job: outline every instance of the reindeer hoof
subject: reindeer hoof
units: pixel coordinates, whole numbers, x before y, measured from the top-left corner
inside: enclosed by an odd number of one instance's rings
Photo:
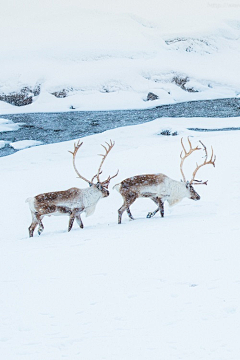
[[[146,217],[147,218],[151,218],[153,215],[153,213],[151,212],[149,212]]]
[[[43,228],[39,228],[38,231],[38,235],[41,235],[42,231],[43,233]]]

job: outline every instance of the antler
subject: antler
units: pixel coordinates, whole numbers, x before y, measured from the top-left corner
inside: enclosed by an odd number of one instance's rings
[[[203,141],[199,141],[203,147],[203,148],[205,152],[205,158],[204,162],[200,165],[196,164],[196,169],[194,170],[192,180],[191,179],[190,184],[193,184],[194,180],[195,181],[194,185],[200,184],[204,184],[207,185],[207,181],[204,182],[200,180],[200,181],[195,179],[196,174],[199,169],[205,165],[210,164],[212,164],[215,168],[216,155],[213,154],[213,149],[211,146],[212,151],[211,155],[210,160],[207,161],[208,155],[206,146],[201,142]]]
[[[109,145],[106,141],[107,147],[103,145],[102,145],[106,152],[104,155],[102,154],[99,155],[102,156],[102,160],[98,169],[98,170],[97,174],[92,177],[91,182],[80,174],[76,167],[75,160],[76,155],[80,147],[82,146],[83,142],[82,143],[79,139],[77,143],[74,143],[74,151],[69,151],[73,156],[73,166],[79,178],[80,178],[88,183],[88,184],[93,185],[93,181],[96,177],[98,182],[102,184],[102,186],[108,187],[110,180],[117,176],[119,171],[113,176],[111,177],[109,176],[106,181],[101,182],[99,178],[100,174],[102,173],[101,168],[108,154],[111,150],[115,144],[115,142],[112,142],[110,139],[110,143]]]
[[[109,175],[108,179],[102,182],[100,181],[99,176],[100,175],[102,171],[101,170],[103,164],[107,156],[115,144],[116,143],[111,141],[113,140],[110,140],[110,143],[107,143],[106,141],[107,146],[101,144],[101,145],[105,150],[105,154],[100,154],[98,155],[102,156],[102,160],[99,167],[97,174],[96,173],[97,181],[100,183],[104,186],[108,186],[110,180],[118,175],[118,170],[117,172],[114,176],[110,177]]]
[[[97,174],[96,174],[92,177],[91,182],[93,182],[93,181],[97,176]],[[98,174],[100,175],[102,172],[102,171]]]
[[[78,176],[78,177],[87,182],[90,184],[92,184],[92,181],[87,180],[85,177],[81,176],[76,167],[75,160],[76,155],[80,147],[82,146],[83,142],[79,142],[81,141],[79,139],[77,143],[74,143],[74,150],[73,152],[69,151],[73,156],[73,165],[74,169]]]
[[[198,150],[202,149],[201,148],[197,146],[198,147],[192,148],[192,145],[189,139],[189,138],[188,136],[188,141],[190,148],[191,149],[187,152],[184,146],[183,142],[183,138],[181,138],[181,144],[183,148],[183,150],[180,155],[181,161],[180,165],[180,169],[183,179],[184,182],[186,182],[186,179],[182,169],[184,161],[187,157],[191,155],[194,151]],[[182,154],[184,150],[185,155],[183,157]]]
[[[115,175],[111,177],[109,175],[108,179],[103,182],[101,182],[102,186],[108,187],[109,183],[110,183],[111,179],[115,178],[118,174],[119,173],[119,169]]]

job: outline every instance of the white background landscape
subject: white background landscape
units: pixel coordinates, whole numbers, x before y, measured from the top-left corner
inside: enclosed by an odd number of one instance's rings
[[[57,144],[32,147],[0,159],[1,194],[0,275],[0,358],[6,360],[227,360],[240,360],[239,332],[240,328],[239,202],[240,144],[238,131],[196,132],[187,129],[193,127],[215,129],[240,126],[240,117],[221,119],[198,118],[186,119],[161,118],[142,125],[120,128],[84,138],[77,159],[78,167],[84,176],[91,178],[96,172],[100,160],[101,144],[111,139],[116,142],[104,165],[103,177],[115,173],[118,168],[120,173],[110,184],[110,196],[98,203],[95,213],[86,219],[83,215],[84,230],[75,224],[71,232],[67,232],[68,217],[44,217],[45,230],[42,235],[28,239],[28,227],[32,219],[25,198],[45,192],[87,186],[75,176],[69,151],[73,149],[74,140]],[[1,58],[0,81],[1,91],[9,92],[41,82],[42,92],[31,105],[19,108],[0,102],[1,114],[34,111],[64,111],[74,104],[78,110],[137,108],[150,106],[144,99],[150,90],[160,96],[153,105],[203,98],[236,97],[239,93],[239,35],[240,23],[238,2],[152,1],[140,4],[136,1],[94,2],[88,5],[80,1],[26,1],[8,1],[3,5],[1,27]],[[157,214],[153,219],[146,219],[146,214],[157,206],[149,200],[137,200],[131,208],[135,221],[130,221],[125,213],[121,225],[117,225],[117,211],[122,203],[121,195],[111,189],[113,185],[132,175],[161,172],[176,180],[180,180],[180,139],[189,137],[195,147],[200,139],[210,150],[211,144],[217,157],[215,168],[208,165],[198,172],[202,180],[208,179],[208,185],[195,187],[201,196],[201,201],[184,200],[173,208],[166,206],[164,219]],[[172,83],[171,76],[176,73],[189,77],[196,93],[187,92]],[[185,51],[183,42],[166,45],[165,40],[177,38],[198,39],[193,41],[193,51]],[[203,153],[199,152],[186,162],[185,173],[190,178],[196,162],[201,162]],[[63,99],[57,99],[49,93],[67,87],[79,90]],[[14,130],[16,125],[1,119],[1,131]],[[178,136],[161,136],[161,130],[178,131]],[[101,92],[105,86],[115,90],[108,92]]]
[[[183,101],[240,96],[239,58],[240,54],[240,5],[238,0],[151,0],[147,1],[129,0],[101,0],[88,2],[81,0],[41,0],[24,0],[20,1],[8,0],[1,7],[0,38],[0,93],[18,92],[25,87],[33,89],[40,85],[41,90],[40,95],[33,97],[33,104],[19,108],[0,101],[0,113],[48,111],[68,111],[72,106],[77,110],[104,110],[141,108]],[[189,79],[185,87],[195,92],[187,92],[173,82],[172,78]],[[160,97],[154,102],[145,102],[149,91]],[[64,98],[56,98],[52,93],[61,91],[65,89],[68,96]]]

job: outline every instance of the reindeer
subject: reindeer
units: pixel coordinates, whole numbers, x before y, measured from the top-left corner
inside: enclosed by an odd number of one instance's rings
[[[180,155],[181,160],[180,165],[180,170],[184,181],[176,181],[163,174],[153,174],[139,175],[128,178],[113,187],[115,189],[122,195],[124,202],[118,211],[118,223],[121,225],[122,215],[126,209],[129,219],[134,219],[129,208],[137,198],[150,198],[158,206],[156,210],[147,214],[147,218],[152,218],[159,210],[162,218],[164,215],[164,202],[167,201],[170,206],[177,204],[185,197],[194,200],[200,200],[200,196],[194,189],[193,185],[203,184],[207,185],[207,181],[203,182],[203,181],[196,180],[196,175],[199,169],[207,164],[211,164],[215,167],[216,156],[213,155],[213,150],[209,161],[208,159],[207,148],[200,140],[200,142],[203,147],[195,147],[194,149],[188,137],[188,141],[190,149],[187,152],[182,140],[181,138],[181,143],[183,150]],[[187,181],[183,172],[183,164],[186,158],[190,156],[195,151],[199,150],[203,149],[205,153],[205,161],[200,165],[196,164],[197,166],[193,173],[191,181]]]
[[[74,152],[69,151],[73,156],[73,167],[79,178],[87,182],[90,187],[82,189],[77,188],[73,188],[63,191],[50,192],[37,195],[26,200],[29,204],[32,217],[32,222],[29,228],[29,237],[33,237],[33,232],[38,224],[38,234],[40,235],[44,229],[42,220],[45,215],[51,216],[52,215],[68,215],[69,217],[68,231],[71,231],[75,218],[80,228],[83,228],[83,224],[81,218],[81,213],[85,212],[87,217],[94,213],[97,202],[102,198],[109,196],[108,186],[111,180],[118,175],[118,171],[114,176],[109,177],[104,181],[100,181],[99,175],[102,173],[101,168],[107,156],[113,147],[115,143],[110,140],[110,143],[106,143],[106,146],[102,145],[105,151],[104,155],[100,154],[102,158],[101,162],[96,175],[90,181],[81,175],[77,169],[75,162],[76,155],[83,142],[78,141],[78,142],[74,144]],[[96,177],[97,183],[93,182]]]

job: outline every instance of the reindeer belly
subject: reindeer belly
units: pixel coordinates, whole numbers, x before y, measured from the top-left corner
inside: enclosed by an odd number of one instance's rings
[[[50,217],[50,215],[59,216],[65,215],[69,216],[71,214],[71,210],[70,208],[62,207],[58,207],[55,212],[49,215]]]
[[[57,216],[68,215],[68,216],[73,212],[71,211],[78,206],[72,202],[51,202],[53,203],[48,202],[46,203],[40,204],[39,203],[37,207],[35,207],[35,211],[40,214],[51,216],[52,215]]]
[[[141,197],[160,197],[160,198],[166,195],[166,191],[165,187],[159,186],[151,186],[145,185],[147,186],[142,186],[142,188],[139,195]]]

